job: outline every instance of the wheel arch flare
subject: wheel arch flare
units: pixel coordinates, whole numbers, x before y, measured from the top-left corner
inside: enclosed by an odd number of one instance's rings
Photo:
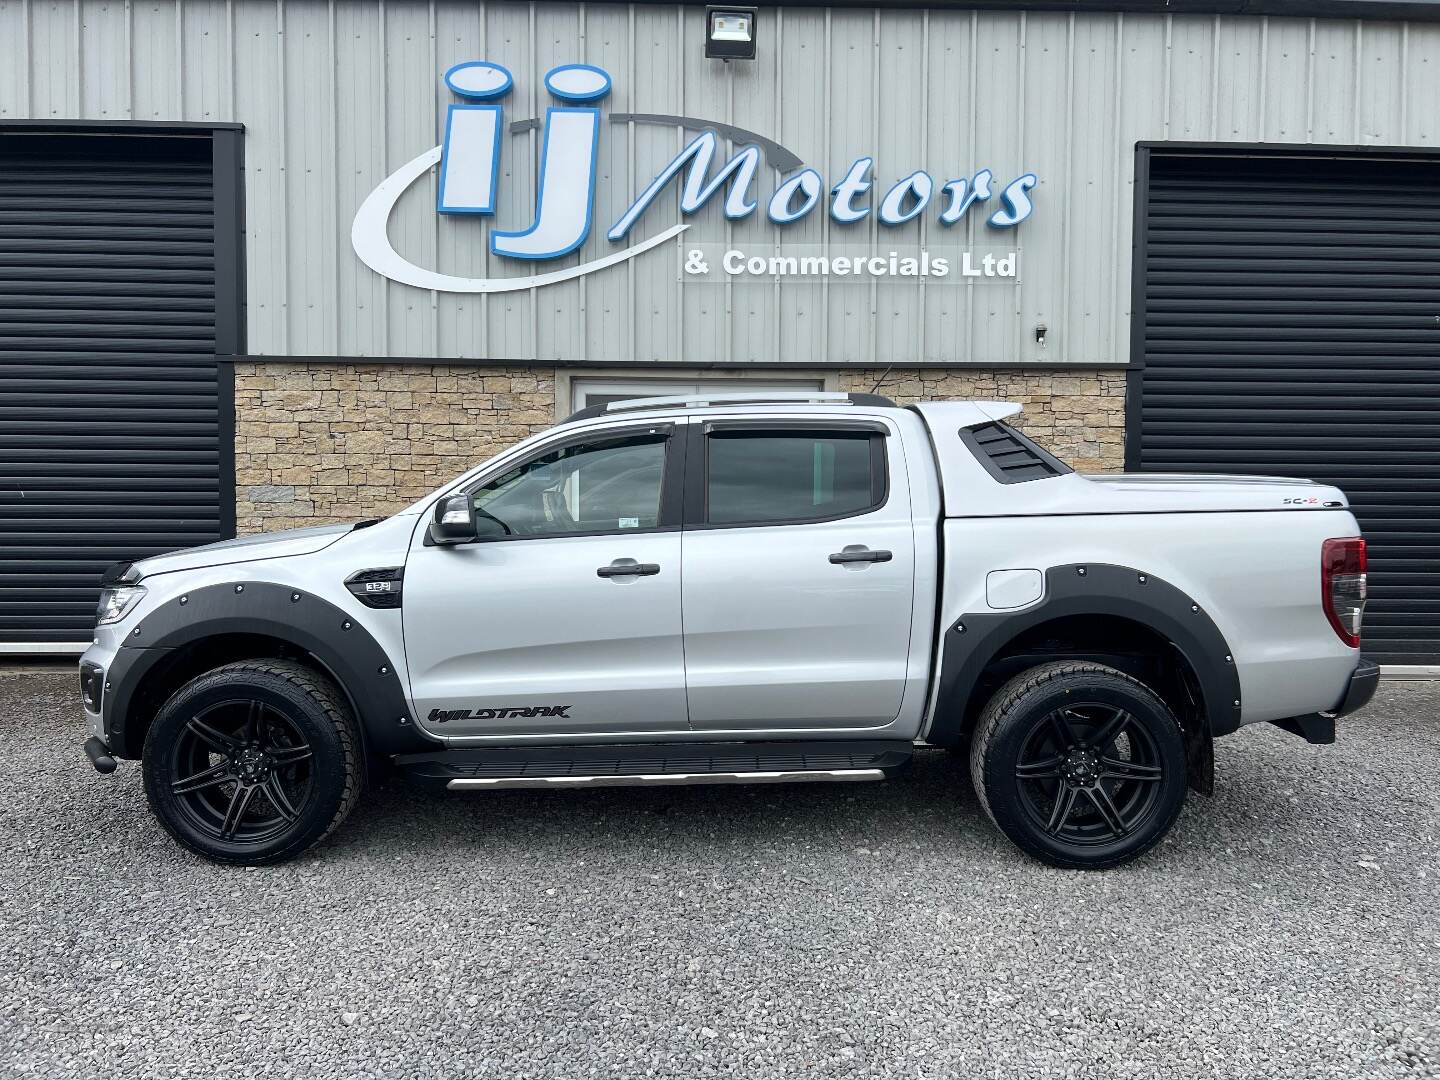
[[[1046,570],[1043,600],[1019,610],[965,613],[942,626],[940,670],[935,710],[924,736],[935,745],[953,745],[962,741],[979,705],[974,698],[992,664],[1029,631],[1058,620],[1113,619],[1133,624],[1174,646],[1195,680],[1194,724],[1187,725],[1187,736],[1192,740],[1192,785],[1204,791],[1210,786],[1209,741],[1213,736],[1231,733],[1239,727],[1242,700],[1239,676],[1227,640],[1205,609],[1180,588],[1142,569],[1103,563],[1069,563]]]
[[[147,725],[177,678],[184,682],[184,659],[212,643],[224,643],[221,662],[273,653],[276,649],[309,661],[337,683],[355,712],[367,751],[390,754],[422,751],[435,745],[415,728],[399,667],[356,617],[324,599],[294,586],[249,580],[208,585],[175,596],[144,616],[127,635],[107,673],[104,709],[112,749],[123,758],[139,758]]]

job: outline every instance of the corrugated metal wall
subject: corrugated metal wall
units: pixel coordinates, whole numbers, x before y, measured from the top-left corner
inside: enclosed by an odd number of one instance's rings
[[[613,5],[321,0],[0,0],[0,117],[241,121],[246,127],[250,350],[256,353],[491,357],[496,359],[955,363],[1116,361],[1128,355],[1133,143],[1145,139],[1433,145],[1440,141],[1440,25],[1257,18],[792,9],[762,12],[758,61],[725,65],[702,57],[703,9]],[[517,74],[506,121],[542,115],[550,99],[539,80],[551,65],[582,61],[603,66],[616,77],[606,111],[673,113],[732,123],[778,140],[834,183],[854,158],[873,152],[882,185],[923,167],[943,179],[990,167],[1001,184],[1029,169],[1041,176],[1034,216],[1009,235],[991,232],[978,216],[949,233],[928,213],[905,227],[880,230],[884,249],[970,242],[983,251],[1014,239],[1022,252],[1019,284],[682,283],[678,251],[658,251],[574,282],[488,298],[432,293],[384,281],[352,255],[348,225],[362,198],[389,172],[437,142],[449,94],[439,75],[455,61],[495,60]],[[390,222],[396,248],[419,264],[475,275],[513,272],[485,253],[481,222],[437,217],[431,179],[408,192]],[[676,129],[604,125],[596,229],[582,251],[557,266],[608,253],[602,230],[684,142]],[[508,229],[529,224],[540,138],[537,132],[509,138],[498,219]],[[729,225],[711,204],[678,244],[724,243],[769,253],[778,233],[761,215]],[[842,230],[818,212],[783,233],[787,246],[844,241],[844,251],[877,242],[873,223]],[[672,197],[643,218],[638,235],[653,235],[677,220]],[[1044,349],[1033,342],[1034,325],[1051,328]]]
[[[1358,161],[1299,155],[1226,157],[1155,151],[1151,156],[1143,376],[1134,467],[1151,471],[1254,473],[1312,478],[1340,486],[1349,498],[1369,545],[1370,588],[1364,623],[1365,653],[1383,663],[1440,662],[1440,358],[1435,314],[1440,308],[1440,161]]]
[[[0,643],[86,642],[91,638],[102,573],[112,564],[233,536],[233,483],[222,447],[227,402],[216,362],[216,215],[212,141],[209,136],[107,138],[81,134],[51,136],[0,133]]]

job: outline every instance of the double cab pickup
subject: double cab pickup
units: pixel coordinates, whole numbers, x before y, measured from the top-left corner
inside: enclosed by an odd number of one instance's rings
[[[996,827],[1028,854],[1060,867],[1109,868],[1144,853],[1167,835],[1189,791],[1211,792],[1214,739],[1268,721],[1314,743],[1333,742],[1336,720],[1370,700],[1379,670],[1359,654],[1366,579],[1365,543],[1341,491],[1304,480],[1200,475],[1078,475],[1011,424],[1021,407],[997,402],[935,402],[903,408],[877,395],[802,393],[639,399],[596,406],[521,442],[387,519],[253,536],[123,564],[107,574],[94,642],[80,662],[89,758],[103,773],[138,758],[153,813],[179,843],[215,861],[271,864],[306,850],[342,824],[375,769],[397,769],[458,789],[885,780],[931,746],[966,755],[980,803]]]

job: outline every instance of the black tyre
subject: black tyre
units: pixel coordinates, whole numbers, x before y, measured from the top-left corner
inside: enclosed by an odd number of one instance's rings
[[[150,807],[168,831],[184,846],[216,862],[251,865],[281,862],[318,843],[342,822],[358,800],[363,780],[362,755],[356,725],[341,692],[327,677],[297,662],[257,659],[229,664],[195,678],[174,694],[161,709],[146,737],[142,768]]]
[[[980,713],[971,747],[971,774],[983,808],[1001,831],[1027,853],[1057,867],[1098,869],[1116,866],[1145,853],[1165,836],[1181,810],[1187,790],[1186,761],[1181,727],[1166,705],[1143,684],[1115,669],[1089,662],[1053,662],[1024,671],[1002,686]]]

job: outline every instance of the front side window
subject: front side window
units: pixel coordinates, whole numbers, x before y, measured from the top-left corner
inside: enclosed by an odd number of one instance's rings
[[[471,492],[474,507],[484,515],[498,520],[515,537],[555,536],[649,529],[658,527],[667,438],[662,435],[648,435],[565,445],[524,462]]]
[[[706,521],[710,524],[773,524],[831,519],[861,513],[878,505],[884,498],[882,437],[866,432],[803,432],[739,431],[709,433],[707,446]]]

